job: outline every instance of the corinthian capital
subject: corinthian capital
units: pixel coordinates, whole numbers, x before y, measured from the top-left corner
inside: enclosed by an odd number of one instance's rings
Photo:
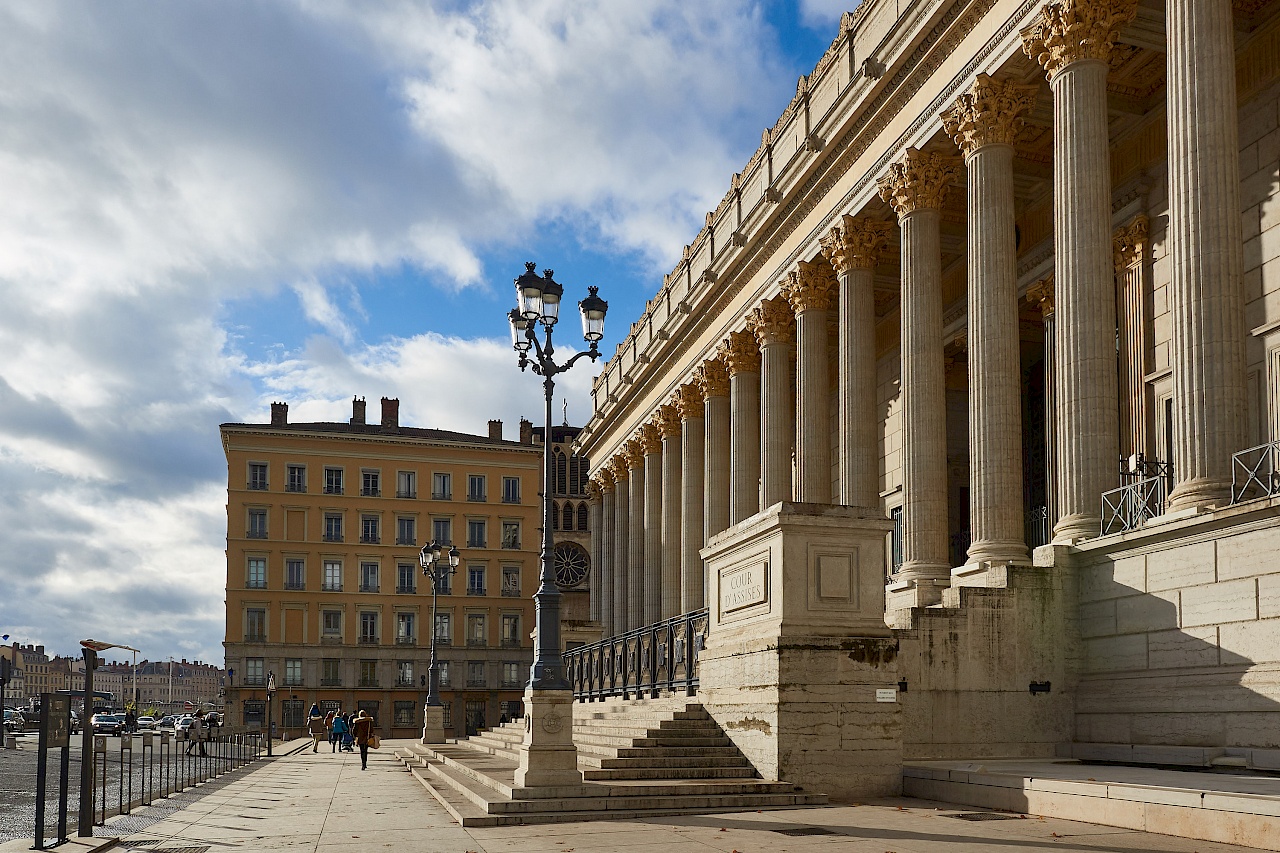
[[[657,417],[652,420],[642,425],[639,431],[639,443],[643,454],[647,455],[661,452],[661,434],[656,423]]]
[[[831,265],[825,261],[812,262],[800,261],[798,270],[791,272],[782,287],[783,295],[797,315],[808,310],[827,310],[831,308],[836,290],[835,275]]]
[[[754,335],[760,347],[778,343],[790,343],[794,338],[794,315],[786,300],[779,297],[764,300],[748,314],[747,323],[748,328]]]
[[[760,372],[760,353],[755,337],[748,331],[736,331],[730,333],[727,338],[721,345],[718,356],[726,365],[729,377],[745,372]]]
[[[960,95],[952,109],[942,115],[943,127],[967,158],[982,147],[994,144],[1012,145],[1015,136],[1022,124],[1022,114],[1034,105],[1037,95],[1037,88],[994,79],[981,73],[970,90]]]
[[[620,450],[618,455],[616,455],[608,462],[606,467],[612,477],[615,484],[620,485],[628,479],[629,473],[629,461],[627,457],[627,449],[625,445]]]
[[[637,438],[629,440],[624,446],[624,451],[626,462],[629,468],[643,468],[645,451],[642,436],[638,436]]]
[[[936,152],[925,153],[909,147],[901,160],[891,164],[889,173],[877,182],[880,197],[891,205],[900,219],[918,210],[929,209],[940,210],[945,200],[950,185],[958,175],[958,164],[954,158],[944,156]]]
[[[1030,304],[1040,307],[1043,316],[1048,317],[1054,314],[1055,310],[1054,289],[1054,278],[1050,276],[1028,287],[1026,295]]]
[[[856,269],[873,269],[878,265],[886,243],[890,224],[885,221],[854,217],[846,214],[842,216],[840,224],[833,227],[821,240],[822,252],[837,273],[844,274]]]
[[[695,372],[694,381],[703,393],[704,398],[715,397],[728,397],[730,392],[728,367],[722,355],[703,362]]]
[[[1140,214],[1128,224],[1118,229],[1113,235],[1113,259],[1116,273],[1119,274],[1131,267],[1140,264],[1143,260],[1148,241],[1149,223],[1147,216]]]
[[[662,438],[677,438],[681,435],[682,425],[680,413],[676,405],[667,403],[659,408],[656,418],[657,428]]]
[[[616,483],[612,470],[611,465],[604,465],[591,480],[595,487],[601,494],[613,491]]]
[[[699,370],[690,382],[683,385],[677,390],[675,402],[679,415],[683,420],[700,419],[705,416],[705,393]]]
[[[1021,32],[1024,52],[1043,67],[1050,79],[1067,66],[1077,61],[1090,60],[1108,61],[1119,30],[1133,20],[1136,14],[1138,0],[1058,0],[1043,7],[1035,23]]]

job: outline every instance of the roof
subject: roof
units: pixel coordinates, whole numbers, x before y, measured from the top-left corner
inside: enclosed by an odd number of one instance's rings
[[[476,435],[446,430],[400,426],[384,432],[382,425],[377,423],[313,422],[309,423],[267,424],[225,423],[220,425],[221,429],[239,429],[288,433],[314,433],[318,434],[402,438],[415,438],[429,441],[492,445],[501,447],[531,449],[530,445],[523,444],[516,440],[496,439],[481,435]]]

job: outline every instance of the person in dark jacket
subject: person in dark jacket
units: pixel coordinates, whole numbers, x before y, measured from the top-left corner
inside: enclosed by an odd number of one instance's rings
[[[358,715],[352,725],[352,732],[360,751],[362,770],[366,770],[369,745],[373,736],[373,730],[374,722],[372,717],[368,716],[364,710],[360,710]]]

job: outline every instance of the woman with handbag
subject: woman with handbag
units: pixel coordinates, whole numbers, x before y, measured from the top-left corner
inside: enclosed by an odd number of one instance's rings
[[[368,752],[372,742],[376,741],[377,737],[374,733],[374,720],[362,709],[352,724],[352,731],[355,741],[359,748],[361,760],[361,769],[366,771]]]

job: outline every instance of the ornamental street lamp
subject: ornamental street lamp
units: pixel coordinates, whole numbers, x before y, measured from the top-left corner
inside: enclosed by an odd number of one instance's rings
[[[432,586],[432,616],[430,630],[430,658],[428,674],[428,689],[424,711],[423,743],[444,743],[443,707],[438,694],[437,633],[436,628],[439,590],[451,575],[455,573],[460,561],[460,555],[456,547],[450,547],[446,553],[443,543],[432,540],[420,550],[420,563],[424,576],[430,578]]]
[[[581,776],[576,767],[576,751],[572,739],[572,693],[564,671],[560,630],[560,595],[554,573],[551,488],[552,478],[552,404],[555,376],[570,369],[580,358],[599,358],[598,342],[602,339],[607,303],[599,297],[597,287],[588,287],[588,296],[579,303],[584,338],[590,348],[573,356],[560,366],[554,360],[553,331],[558,319],[564,287],[553,280],[553,270],[537,275],[534,262],[527,262],[525,272],[515,280],[518,306],[508,314],[514,350],[518,353],[521,371],[531,365],[534,373],[542,376],[545,400],[542,497],[542,532],[539,584],[535,597],[535,659],[526,688],[525,703],[530,718],[520,753],[520,764],[515,780],[520,787],[539,787],[581,783]],[[543,326],[543,339],[539,340],[537,325]]]

